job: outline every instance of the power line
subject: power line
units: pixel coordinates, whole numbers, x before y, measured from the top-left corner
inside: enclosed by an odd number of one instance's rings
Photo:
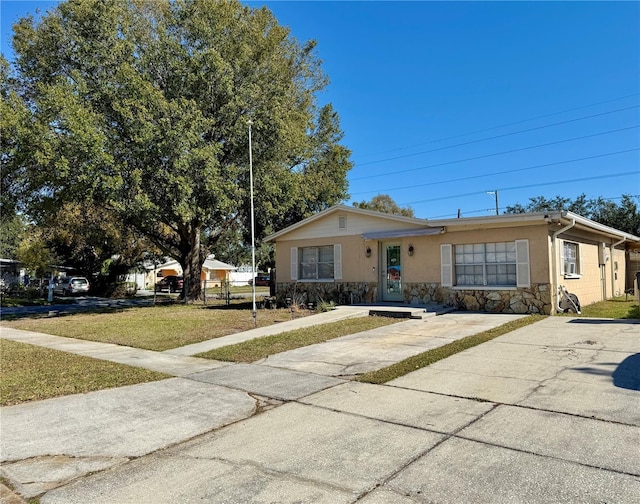
[[[490,209],[485,208],[481,209],[462,212],[467,215],[470,214],[476,214],[486,212],[494,212],[493,208]],[[431,220],[445,218],[458,215],[455,213],[445,214],[426,218],[427,220]],[[601,198],[605,201],[609,201],[620,200],[624,197],[613,197],[611,198]],[[640,195],[630,195],[630,197],[635,198],[640,198]],[[500,210],[502,210],[506,207],[500,207]]]
[[[526,189],[534,187],[539,187],[567,183],[575,184],[578,181],[596,180],[606,178],[613,178],[640,174],[640,171],[632,171],[630,172],[625,172],[582,178],[575,178],[559,181],[558,180],[550,182],[518,186],[498,188],[497,191],[505,191],[522,189]],[[409,202],[399,203],[399,205],[403,206],[415,204],[458,198],[483,194],[487,191],[482,190],[468,193],[421,200]]]
[[[386,152],[392,152],[417,147],[454,139],[475,134],[524,123],[539,119],[541,119],[596,106],[633,97],[640,95],[640,93],[635,93],[623,96],[594,103],[577,107],[530,118],[516,121],[469,132],[446,137],[408,146],[399,147],[378,153],[383,154]],[[355,164],[359,166],[360,162]]]
[[[356,167],[380,163],[383,162],[406,158],[444,150],[473,144],[523,133],[544,129],[555,126],[566,124],[583,120],[615,113],[640,107],[639,105],[632,106],[591,115],[550,124],[502,134],[469,141],[419,152],[415,153],[402,155],[383,159],[356,164]]]
[[[392,188],[384,188],[385,191],[396,191],[443,184],[458,182],[497,175],[519,172],[535,169],[583,161],[632,152],[640,150],[640,147],[597,155],[550,163],[527,167],[481,174],[439,181]],[[361,191],[352,193],[352,195],[376,193],[381,192],[378,188],[377,190]]]
[[[394,171],[394,174],[411,172],[431,168],[480,159],[527,150],[559,144],[583,139],[590,138],[637,128],[640,126],[636,124],[637,125],[602,132],[598,133],[571,138],[537,145],[520,148],[494,153],[457,160],[446,162],[415,168]],[[351,178],[352,181],[388,176],[388,173]]]

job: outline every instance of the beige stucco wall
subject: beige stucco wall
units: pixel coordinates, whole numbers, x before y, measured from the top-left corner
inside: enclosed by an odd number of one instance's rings
[[[558,283],[565,286],[567,291],[578,296],[581,305],[587,305],[624,294],[626,282],[626,255],[622,244],[613,250],[611,240],[597,241],[593,237],[578,233],[562,235],[558,243],[556,258],[559,265],[563,239],[568,241],[581,243],[582,274],[577,278],[567,277],[559,273]],[[604,264],[600,264],[601,256],[599,250],[604,242]]]
[[[468,224],[449,225],[445,233],[384,240],[363,240],[361,233],[388,229],[402,229],[398,224],[348,215],[348,229],[336,232],[338,215],[331,215],[276,241],[276,262],[278,290],[289,296],[294,289],[305,293],[309,299],[332,299],[339,301],[350,298],[370,302],[380,301],[380,278],[382,248],[387,243],[398,243],[401,247],[403,298],[406,303],[420,303],[434,301],[452,304],[464,309],[479,309],[521,313],[554,313],[558,304],[556,285],[565,285],[568,291],[577,295],[582,306],[623,294],[626,287],[626,258],[624,244],[612,251],[612,240],[588,231],[573,228],[562,234],[553,243],[552,234],[556,230],[543,221],[524,222],[516,228],[503,223],[486,229],[471,229]],[[529,249],[530,288],[482,288],[474,290],[463,287],[445,288],[441,286],[440,246],[445,243],[453,245],[515,241],[528,239]],[[342,279],[331,282],[291,282],[291,247],[323,246],[342,244]],[[581,244],[582,277],[573,279],[565,278],[560,272],[560,256],[564,239]],[[599,265],[598,248],[606,243],[606,254],[609,258],[604,265]],[[409,257],[408,250],[412,244],[414,251]],[[365,256],[367,247],[371,249],[370,257]]]
[[[361,236],[345,235],[332,238],[314,238],[292,241],[278,241],[276,248],[276,260],[277,282],[291,282],[291,247],[298,247],[328,246],[338,244],[342,245],[342,282],[373,282],[377,280],[378,251],[376,247],[372,247],[371,257],[366,257],[366,249],[365,242]]]
[[[365,241],[361,236],[336,236],[332,238],[315,238],[278,241],[276,248],[276,266],[278,273],[278,281],[290,281],[290,251],[292,246],[303,247],[342,244],[342,256],[343,282],[375,282],[379,280],[380,256],[382,243],[401,243],[403,274],[405,280],[413,282],[440,282],[441,271],[440,266],[440,244],[454,244],[452,245],[493,242],[513,241],[523,239],[529,239],[531,283],[549,283],[551,274],[548,265],[548,236],[546,225],[521,229],[500,229],[481,231],[454,231],[438,235],[402,238],[384,241],[372,240]],[[407,255],[410,243],[415,247],[413,256]],[[371,247],[371,257],[366,257],[366,247]]]
[[[624,295],[627,285],[626,286],[627,273],[626,269],[627,263],[627,255],[624,248],[615,248],[612,253],[613,257],[610,266],[611,272],[610,277],[613,283],[611,294],[615,297]]]
[[[446,244],[459,245],[466,244],[499,242],[505,242],[525,239],[529,239],[530,271],[532,283],[548,283],[550,279],[550,274],[547,249],[548,237],[546,226],[530,226],[526,228],[511,229],[463,230],[451,230],[439,235],[407,238],[402,239],[403,264],[405,269],[405,280],[413,282],[434,282],[439,283],[441,279],[440,258],[440,244]],[[414,256],[408,256],[407,251],[410,244],[414,245]]]

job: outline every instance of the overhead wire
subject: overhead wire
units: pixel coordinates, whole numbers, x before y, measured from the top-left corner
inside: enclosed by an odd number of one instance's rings
[[[507,154],[543,147],[560,144],[573,141],[581,140],[628,130],[638,128],[640,125],[637,124],[632,126],[576,137],[530,146],[493,153],[440,163],[420,167],[401,170],[395,170],[393,174],[413,172],[430,168],[454,164],[464,162]],[[388,173],[351,178],[351,181],[361,180],[388,176]]]
[[[546,114],[499,125],[450,136],[416,144],[390,149],[377,154],[383,154],[386,152],[393,152],[422,146],[463,137],[475,134],[511,126],[558,115],[596,106],[638,96],[640,93],[633,93],[631,94],[606,100],[559,111]],[[363,163],[356,163],[357,167]]]
[[[431,186],[476,179],[480,178],[511,173],[521,172],[534,169],[560,165],[600,158],[632,152],[640,150],[640,147],[578,158],[526,167],[480,174],[437,181],[430,182],[422,184],[414,184],[407,186],[385,188],[385,191],[397,191],[422,187]],[[380,190],[370,190],[351,193],[352,195],[378,193]]]
[[[474,210],[466,211],[464,213],[465,215],[482,213],[484,212],[495,213],[496,210],[494,206],[493,208],[486,208]],[[455,213],[442,214],[444,215],[428,217],[426,218],[427,220],[432,219],[430,220],[446,218],[458,215]],[[613,197],[609,198],[601,198],[605,201],[609,201],[620,200],[624,197]],[[630,197],[635,198],[640,198],[640,195],[630,195]],[[506,207],[499,207],[498,210],[502,210]]]
[[[350,178],[351,181],[356,181],[418,171],[497,156],[545,147],[617,133],[638,128],[640,125],[635,125],[544,143],[450,161],[400,170],[395,170],[391,173],[376,174]],[[544,129],[630,110],[637,109],[639,104],[607,111],[525,129],[482,138],[429,150],[362,163],[358,163],[355,167],[411,157],[447,149],[451,149]],[[390,188],[385,186],[384,191],[396,191],[451,183],[531,170],[580,162],[638,151],[639,147],[607,153],[525,167],[455,178],[440,181]],[[504,125],[484,129],[427,142],[429,144],[526,122],[533,120],[560,114],[639,95],[640,93],[630,95],[545,115],[530,119],[518,121]],[[568,181],[556,181],[496,189],[500,191],[506,191],[559,184],[576,183],[576,177]],[[404,203],[406,205],[451,199],[481,194],[487,191],[479,191],[471,193],[428,199]],[[634,171],[599,176],[579,178],[583,181],[640,174]],[[352,195],[379,193],[378,189],[352,193]]]
[[[576,178],[565,180],[556,180],[549,182],[508,187],[499,188],[494,190],[502,192],[513,190],[526,189],[551,185],[570,183],[575,184]],[[398,204],[402,206],[452,199],[478,195],[486,192],[486,190],[481,190],[462,194],[446,196],[401,203]],[[614,178],[635,175],[640,175],[640,170],[636,170],[634,171],[624,172],[588,177],[581,177],[579,181],[595,180],[607,178]]]
[[[424,154],[436,152],[444,150],[473,144],[520,134],[544,129],[560,125],[567,124],[583,120],[629,110],[640,107],[640,105],[636,105],[613,110],[558,122],[517,131],[505,133],[479,139],[472,140],[465,142],[414,153],[397,156],[383,159],[356,164],[355,167],[368,165],[412,157]]]

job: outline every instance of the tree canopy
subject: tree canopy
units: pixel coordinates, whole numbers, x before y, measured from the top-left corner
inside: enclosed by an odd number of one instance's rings
[[[3,156],[3,188],[21,188],[9,192],[7,204],[19,199],[35,217],[58,210],[66,203],[92,202],[126,226],[147,237],[165,253],[179,261],[184,269],[187,297],[194,300],[200,293],[200,273],[203,260],[220,238],[235,233],[247,237],[249,219],[248,120],[252,120],[256,225],[258,238],[346,198],[350,151],[343,146],[338,115],[330,105],[318,106],[316,94],[328,83],[314,51],[315,42],[299,43],[286,28],[279,25],[270,10],[245,7],[236,1],[178,0],[68,0],[37,20],[26,18],[14,25],[15,76],[3,79],[3,108],[11,111],[13,133],[10,156]]]
[[[638,204],[640,200],[639,196],[626,195],[622,196],[619,204],[601,197],[588,199],[584,193],[574,200],[560,196],[550,199],[541,196],[530,198],[528,205],[517,204],[513,206],[508,206],[505,213],[543,212],[548,211],[570,211],[600,223],[636,236],[640,236],[640,215]]]
[[[410,207],[401,207],[388,195],[384,194],[380,194],[375,196],[369,201],[353,202],[354,207],[386,213],[410,217],[414,217],[414,210]]]

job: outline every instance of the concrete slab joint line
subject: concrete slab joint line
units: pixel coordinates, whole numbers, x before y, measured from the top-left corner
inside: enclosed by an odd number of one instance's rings
[[[379,386],[332,377],[333,369],[379,368],[384,359],[394,361],[502,323],[508,319],[455,313],[431,319],[418,329],[419,321],[407,321],[403,332],[385,331],[350,336],[272,356],[259,364],[234,364],[186,372],[184,377],[0,408],[2,473],[24,496],[41,495],[41,504],[103,502],[293,502],[336,503],[360,501],[364,504],[423,502],[597,502],[636,503],[640,490],[640,461],[636,453],[640,438],[640,391],[614,385],[611,374],[628,356],[638,353],[637,324],[622,322],[589,324],[562,317],[550,317]],[[113,465],[88,470],[80,461]]]

